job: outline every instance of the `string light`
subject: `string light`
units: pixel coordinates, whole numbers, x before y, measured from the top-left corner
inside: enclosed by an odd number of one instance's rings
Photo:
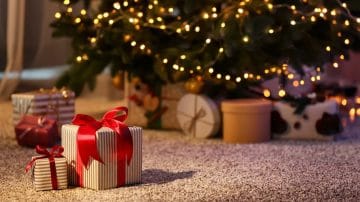
[[[61,17],[61,13],[60,12],[56,12],[54,16],[56,19],[62,18]]]
[[[119,2],[115,2],[113,5],[114,8],[118,10],[121,9],[121,4]]]
[[[264,89],[263,92],[264,97],[265,97],[269,98],[271,95],[271,93],[269,89]]]
[[[248,43],[249,41],[249,37],[247,36],[245,36],[242,38],[243,42]]]
[[[278,95],[281,97],[285,97],[286,93],[287,92],[283,89],[281,89],[280,91],[279,89]]]

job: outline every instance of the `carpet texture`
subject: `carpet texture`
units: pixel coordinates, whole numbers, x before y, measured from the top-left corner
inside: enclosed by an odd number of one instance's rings
[[[181,132],[144,130],[142,183],[138,185],[100,191],[95,191],[83,188],[70,188],[65,190],[36,192],[32,185],[30,173],[24,174],[25,165],[35,153],[32,149],[22,148],[18,146],[15,140],[11,123],[11,106],[9,102],[0,103],[0,201],[12,201],[16,200],[41,201],[57,200],[64,201],[188,201],[244,201],[271,200],[276,201],[333,200],[360,201],[360,143],[358,138],[353,137],[334,142],[296,141],[272,141],[267,143],[238,145],[225,144],[220,139],[202,140],[192,139],[183,135]],[[101,100],[90,100],[80,99],[76,101],[77,113],[85,113],[99,117],[107,109],[118,104],[118,103]]]

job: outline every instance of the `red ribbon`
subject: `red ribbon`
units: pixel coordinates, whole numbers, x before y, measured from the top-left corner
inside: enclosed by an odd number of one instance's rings
[[[34,158],[26,165],[25,172],[28,172],[32,167],[36,160],[46,158],[48,158],[50,163],[51,180],[52,186],[53,189],[56,190],[58,189],[58,183],[56,171],[55,160],[56,157],[63,157],[62,154],[62,153],[64,150],[65,149],[61,146],[57,145],[51,148],[50,152],[45,148],[38,145],[36,147],[36,151],[38,154],[42,154],[43,156],[36,157]]]
[[[88,166],[89,164],[90,157],[102,163],[104,163],[101,159],[97,149],[96,138],[96,131],[102,127],[107,127],[115,131],[116,135],[116,144],[117,152],[116,150],[117,164],[117,185],[120,186],[125,184],[125,166],[129,164],[131,160],[133,151],[133,146],[132,137],[130,132],[127,126],[123,123],[126,119],[128,115],[128,109],[125,107],[117,107],[107,112],[99,122],[92,117],[87,115],[77,114],[72,121],[73,124],[80,126],[77,133],[77,159],[76,163],[77,181],[80,186],[83,187],[83,168]]]

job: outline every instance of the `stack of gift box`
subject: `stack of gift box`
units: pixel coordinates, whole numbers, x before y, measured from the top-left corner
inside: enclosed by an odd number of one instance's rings
[[[84,187],[99,190],[134,184],[141,182],[142,157],[142,127],[129,127],[123,122],[127,119],[128,111],[126,107],[117,107],[107,112],[101,120],[96,120],[90,116],[81,114],[74,115],[74,93],[68,89],[54,89],[42,90],[12,95],[12,99],[14,111],[13,116],[18,143],[23,146],[36,147],[36,151],[39,155],[33,157],[26,167],[26,171],[32,171],[33,183],[36,190],[49,190],[66,189],[68,185]],[[45,149],[51,146],[50,150]],[[59,144],[61,138],[61,147]]]

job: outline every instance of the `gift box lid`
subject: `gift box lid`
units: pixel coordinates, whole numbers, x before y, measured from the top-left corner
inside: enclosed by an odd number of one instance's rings
[[[235,99],[231,100],[226,100],[221,103],[221,108],[223,112],[238,113],[253,113],[270,112],[272,108],[272,102],[268,100],[262,99]]]

